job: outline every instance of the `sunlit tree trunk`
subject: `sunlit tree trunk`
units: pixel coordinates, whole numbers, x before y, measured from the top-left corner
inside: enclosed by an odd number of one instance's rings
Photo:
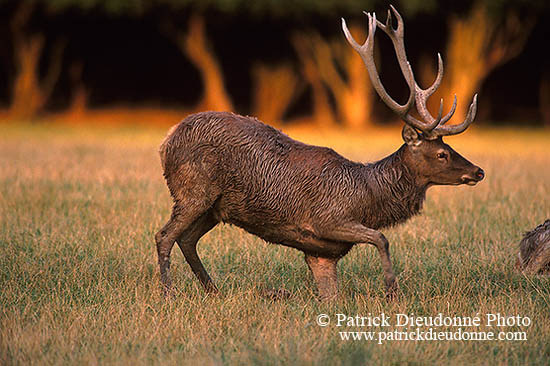
[[[40,59],[44,49],[44,36],[40,34],[26,34],[25,27],[32,13],[34,7],[32,2],[21,2],[14,15],[10,24],[13,35],[13,48],[14,62],[16,70],[12,86],[10,112],[11,118],[26,119],[34,117],[45,105],[52,93],[61,71],[62,58],[64,47],[64,42],[58,41],[51,50],[47,73],[43,78],[40,77],[39,70]]]
[[[314,73],[317,77],[317,83],[329,90],[335,100],[336,113],[342,124],[350,128],[359,128],[372,124],[372,90],[367,71],[361,59],[349,45],[340,41],[328,42],[319,35],[313,33],[306,36],[300,36],[300,54],[306,54]],[[366,34],[357,27],[351,27],[351,31],[359,39],[363,39]]]
[[[326,85],[328,85],[335,99],[336,103],[337,112],[345,125],[351,128],[361,128],[366,126],[372,124],[372,89],[367,70],[362,60],[352,48],[346,43],[340,41],[329,43],[317,40],[317,52],[321,74]],[[357,39],[364,39],[365,33],[357,27],[353,26],[349,28]],[[342,70],[344,75],[339,71]]]
[[[477,3],[466,18],[452,17],[449,24],[449,36],[444,60],[445,72],[443,83],[438,92],[431,98],[429,103],[432,113],[436,111],[439,105],[439,98],[443,97],[447,108],[450,108],[455,93],[458,100],[457,109],[453,120],[459,122],[463,121],[474,94],[478,92],[487,76],[497,67],[509,61],[520,53],[534,23],[532,18],[520,20],[518,15],[511,12],[506,15],[502,23],[497,23],[487,12],[485,5]],[[436,67],[423,68],[424,75],[422,79],[433,83],[433,76],[426,76],[427,72],[435,76]]]
[[[206,34],[203,16],[194,15],[190,18],[188,31],[184,34],[179,35],[178,43],[182,52],[184,52],[199,71],[201,75],[204,90],[201,100],[197,106],[197,110],[208,110],[229,111],[233,110],[233,105],[231,99],[224,86],[223,73],[214,53],[209,44]]]
[[[282,120],[286,111],[296,94],[298,82],[296,75],[291,66],[285,64],[272,67],[264,65],[258,65],[253,68],[253,78],[254,80],[252,114],[262,120],[268,123],[280,123]]]
[[[302,75],[311,88],[312,102],[312,116],[315,122],[320,125],[327,126],[335,124],[335,116],[331,106],[328,91],[325,87],[315,60],[315,56],[311,51],[311,46],[306,35],[298,34],[293,36],[292,41],[301,65]]]
[[[72,92],[72,96],[70,105],[68,111],[68,115],[72,118],[79,118],[85,115],[87,109],[88,103],[88,91],[82,79],[83,65],[84,64],[80,61],[73,63],[69,69],[69,74],[71,82]]]

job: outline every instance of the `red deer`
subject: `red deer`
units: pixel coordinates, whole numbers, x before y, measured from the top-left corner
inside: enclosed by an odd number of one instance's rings
[[[440,84],[443,73],[442,61],[440,56],[438,75],[433,85],[425,91],[418,86],[406,57],[403,38],[403,20],[392,6],[398,22],[397,29],[392,29],[390,12],[386,25],[376,21],[375,15],[368,14],[369,35],[364,45],[356,44],[342,19],[345,36],[364,61],[375,89],[383,101],[405,121],[402,134],[405,143],[394,153],[378,162],[364,164],[348,160],[329,148],[308,145],[295,140],[256,119],[225,112],[204,112],[190,115],[172,129],[160,147],[160,154],[165,178],[174,202],[173,210],[169,221],[155,236],[162,284],[166,293],[170,288],[169,269],[172,246],[177,242],[193,272],[207,291],[215,292],[217,289],[197,255],[196,246],[199,239],[220,222],[233,224],[269,242],[292,247],[304,252],[306,262],[313,275],[321,299],[331,299],[337,295],[337,262],[350,251],[355,244],[366,243],[375,245],[380,255],[388,297],[394,296],[397,285],[390,258],[388,241],[379,230],[403,222],[420,211],[428,188],[434,185],[474,185],[485,177],[483,170],[468,161],[443,142],[442,137],[463,132],[475,118],[477,103],[475,96],[465,120],[457,125],[444,125],[454,114],[456,99],[449,113],[442,117],[442,106],[436,119],[426,109],[426,100]],[[393,41],[400,67],[411,92],[405,105],[400,105],[387,94],[380,81],[373,58],[374,34],[378,25]],[[423,121],[418,120],[409,113],[414,104]]]

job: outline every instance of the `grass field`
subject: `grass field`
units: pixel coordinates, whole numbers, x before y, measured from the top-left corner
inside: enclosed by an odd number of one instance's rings
[[[550,130],[475,130],[447,139],[454,148],[485,169],[487,178],[475,187],[435,187],[429,191],[423,214],[396,228],[384,231],[391,245],[392,259],[400,282],[400,298],[391,304],[385,301],[380,262],[374,247],[358,246],[339,263],[341,299],[331,304],[319,303],[301,252],[267,243],[236,228],[219,225],[199,242],[199,254],[222,293],[218,296],[205,296],[177,248],[172,253],[172,274],[177,294],[168,302],[161,296],[153,235],[167,221],[172,203],[161,174],[157,148],[167,129],[93,128],[28,125],[3,125],[0,140],[0,364],[42,365],[47,364],[164,364],[267,365],[430,364],[548,364],[550,357],[550,279],[518,275],[513,267],[521,235],[550,216]],[[342,341],[338,331],[373,329],[316,325],[317,314],[372,315],[401,313],[435,317],[440,312],[453,317],[492,313],[530,317],[530,327],[479,327],[485,331],[527,331],[527,341],[386,341]],[[394,151],[401,143],[398,129],[349,134],[328,132],[290,131],[291,136],[313,143],[331,146],[351,160],[374,161]],[[264,289],[286,288],[293,296],[276,302],[260,295]]]

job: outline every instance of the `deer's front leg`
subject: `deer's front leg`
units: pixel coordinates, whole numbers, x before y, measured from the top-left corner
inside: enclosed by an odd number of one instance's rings
[[[323,235],[324,238],[332,240],[358,244],[359,243],[368,243],[376,246],[379,253],[385,278],[385,282],[388,298],[392,299],[396,296],[397,284],[396,277],[393,271],[389,251],[389,243],[385,237],[381,232],[366,227],[360,224],[348,224],[337,228]]]
[[[316,257],[311,255],[305,254],[305,260],[312,273],[319,292],[319,296],[322,301],[327,301],[335,299],[338,294],[337,269],[337,263],[338,259],[330,258]]]

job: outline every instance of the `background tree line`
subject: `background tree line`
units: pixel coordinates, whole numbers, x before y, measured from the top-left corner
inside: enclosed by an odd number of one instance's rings
[[[388,2],[372,0],[259,0],[255,1],[237,0],[0,0],[2,26],[0,50],[0,101],[4,107],[4,115],[12,119],[31,119],[48,112],[62,111],[76,117],[84,115],[90,109],[122,104],[133,106],[150,105],[189,110],[232,110],[255,115],[268,122],[296,121],[302,119],[325,125],[341,124],[351,128],[359,128],[374,122],[393,118],[374,94],[362,62],[345,40],[340,29],[340,17],[346,17],[357,39],[365,39],[366,21],[361,10],[377,11],[378,18],[385,18]],[[412,0],[395,3],[406,19],[406,46],[417,78],[426,86],[435,77],[437,52],[441,52],[446,66],[443,86],[431,100],[434,111],[442,97],[449,109],[455,93],[458,99],[457,120],[462,119],[475,91],[480,93],[480,112],[483,119],[550,124],[550,66],[543,53],[549,34],[544,18],[550,7],[543,0],[425,1]],[[395,61],[390,42],[378,35],[377,54],[381,77],[391,93],[404,98],[407,91]]]

